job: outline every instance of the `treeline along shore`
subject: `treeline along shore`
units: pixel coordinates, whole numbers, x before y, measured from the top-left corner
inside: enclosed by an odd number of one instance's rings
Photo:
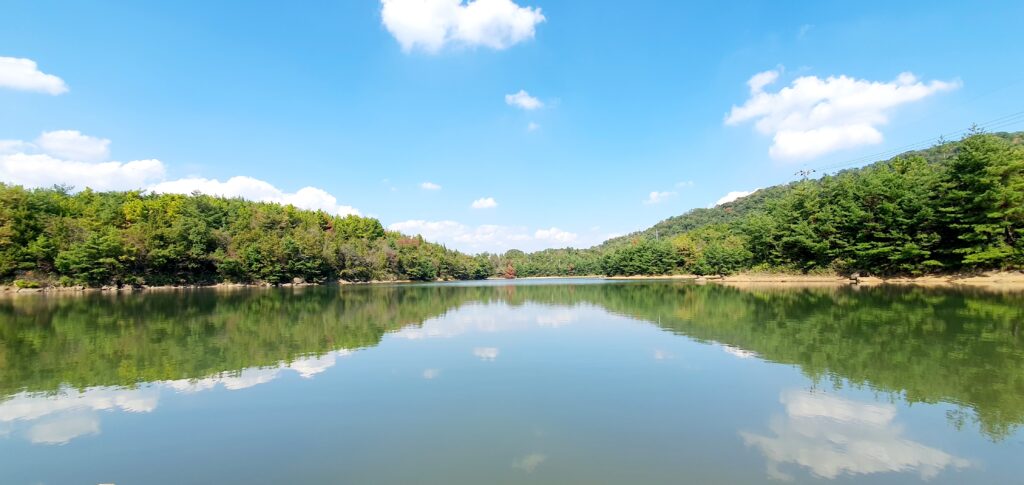
[[[413,280],[420,281],[549,276],[727,275],[742,272],[816,275],[913,276],[1023,269],[1024,260],[1024,133],[976,133],[959,140],[832,175],[766,188],[732,202],[667,219],[648,229],[586,249],[552,249],[531,253],[514,250],[501,254],[468,255],[412,236],[386,230],[375,218],[339,216],[287,206],[202,195],[151,194],[140,191],[113,192],[75,191],[66,186],[34,190],[0,183],[0,281],[18,288],[240,284],[277,284]]]

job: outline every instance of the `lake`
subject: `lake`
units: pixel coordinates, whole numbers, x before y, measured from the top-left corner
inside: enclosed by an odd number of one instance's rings
[[[876,287],[733,287],[670,281],[615,282],[579,279],[445,284],[162,291],[129,294],[31,295],[0,298],[0,484],[395,483],[476,484],[493,483],[1024,483],[1024,295],[942,288]]]

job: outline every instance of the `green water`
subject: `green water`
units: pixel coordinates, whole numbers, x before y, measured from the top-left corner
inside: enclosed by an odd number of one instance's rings
[[[8,297],[0,300],[0,484],[362,483],[908,483],[1024,483],[1024,295],[921,288],[862,288],[744,289],[673,282],[603,282],[599,280],[554,280],[538,282],[301,288]]]

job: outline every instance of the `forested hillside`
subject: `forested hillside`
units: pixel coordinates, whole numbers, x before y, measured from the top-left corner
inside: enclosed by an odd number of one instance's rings
[[[320,211],[301,210],[294,207],[198,195],[145,194],[138,192],[94,192],[88,189],[74,194],[64,188],[26,190],[22,187],[0,184],[0,279],[25,287],[45,285],[202,284],[221,282],[291,282],[297,278],[308,282],[407,279],[420,280],[484,278],[492,274],[491,262],[485,257],[471,257],[422,240],[385,230],[377,219],[353,216],[339,217]]]
[[[519,275],[578,275],[578,270],[609,275],[724,274],[748,270],[805,273],[858,273],[880,275],[905,275],[1024,267],[1024,133],[978,134],[833,175],[765,188],[738,200],[711,208],[700,208],[663,221],[643,231],[617,238],[583,251],[552,250],[527,255],[507,253],[500,263],[513,265]]]
[[[902,275],[994,269],[1024,269],[1024,133],[982,134],[825,177],[766,188],[732,202],[666,219],[649,229],[585,249],[551,249],[527,254],[521,251],[471,256],[413,237],[385,230],[376,219],[353,216],[343,217],[281,205],[199,195],[148,194],[139,192],[71,192],[68,188],[30,189],[0,184],[0,280],[24,287],[44,285],[203,284],[222,282],[358,281],[407,279],[424,280],[500,277],[604,275],[725,274],[746,270],[815,273]]]

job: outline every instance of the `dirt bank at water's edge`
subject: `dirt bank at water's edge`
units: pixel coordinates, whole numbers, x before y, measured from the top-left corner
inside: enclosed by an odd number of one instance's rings
[[[857,283],[864,286],[887,284],[930,286],[967,286],[987,288],[1024,289],[1024,271],[994,271],[984,273],[968,274],[932,275],[917,277],[895,277],[891,278],[865,277],[858,278]],[[752,284],[767,285],[772,284],[795,285],[843,285],[855,283],[848,277],[833,275],[812,275],[769,273],[741,273],[722,277],[715,276],[709,277],[689,275],[609,277],[608,279],[621,280],[692,280],[699,283],[708,282],[734,284]]]
[[[769,273],[742,273],[728,276],[671,275],[649,276],[626,276],[604,277],[597,275],[566,277],[524,277],[519,280],[570,279],[590,279],[601,278],[609,280],[671,280],[723,284],[740,287],[848,285],[855,283],[850,278],[836,275],[812,275]],[[947,286],[966,286],[978,288],[999,290],[1024,291],[1024,271],[994,271],[985,273],[971,274],[933,275],[917,277],[896,277],[892,278],[860,277],[856,283],[862,286],[873,286],[887,284],[928,286],[932,287]],[[258,283],[249,284],[219,283],[211,285],[116,287],[91,288],[78,286],[72,287],[19,288],[12,286],[0,286],[0,294],[59,293],[70,293],[99,291],[122,292],[180,290],[202,288],[227,289],[273,287],[274,285]],[[375,281],[364,282],[332,281],[322,285],[368,285],[414,283],[409,280]],[[320,286],[316,283],[296,283],[276,285],[283,287]],[[499,280],[504,278],[488,278],[494,280]]]

